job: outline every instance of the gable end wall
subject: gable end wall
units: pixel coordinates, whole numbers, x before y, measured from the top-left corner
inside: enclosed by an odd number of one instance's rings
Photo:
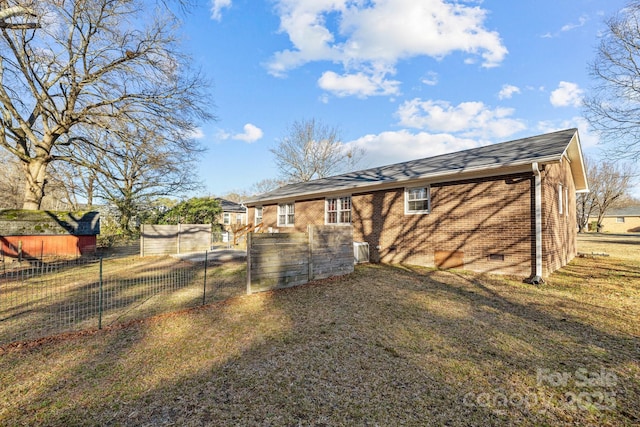
[[[543,276],[547,277],[552,272],[564,266],[577,255],[577,228],[576,205],[576,191],[568,160],[564,159],[560,164],[546,164],[543,174],[542,187],[542,208],[543,212],[542,219],[543,241]],[[559,206],[560,199],[558,193],[560,183],[563,187],[563,206],[562,213],[560,213]]]

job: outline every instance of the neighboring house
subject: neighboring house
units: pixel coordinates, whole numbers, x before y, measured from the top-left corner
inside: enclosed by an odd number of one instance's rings
[[[230,231],[234,225],[247,225],[247,209],[244,205],[220,198],[216,198],[220,205],[222,211],[219,222],[223,230]]]
[[[482,272],[491,272],[528,277],[534,283],[568,263],[576,254],[576,191],[589,191],[578,133],[575,128],[556,132],[423,159],[415,160],[286,186],[258,196],[246,202],[250,220],[264,222],[264,227],[281,232],[306,230],[308,224],[353,224],[355,241],[369,243],[371,261],[462,268]]]
[[[613,233],[619,233],[640,232],[640,205],[611,209],[606,212],[602,220],[602,232]],[[591,216],[590,221],[597,219],[597,214]]]

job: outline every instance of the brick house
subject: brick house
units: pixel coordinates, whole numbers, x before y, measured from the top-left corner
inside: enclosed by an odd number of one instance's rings
[[[216,198],[221,208],[221,212],[219,224],[220,224],[222,230],[226,231],[230,231],[234,225],[238,226],[247,224],[247,209],[244,205],[220,198]]]
[[[606,212],[602,219],[602,231],[609,233],[636,233],[640,232],[640,205],[634,205],[621,208],[612,209]],[[597,220],[597,212],[589,218],[589,222]]]
[[[576,254],[576,191],[589,191],[577,129],[567,130],[421,159],[285,186],[247,201],[249,219],[258,222],[274,231],[305,231],[308,224],[352,224],[354,231],[354,240],[369,243],[371,262],[412,264],[428,266],[464,268],[469,270],[523,276],[535,282],[568,263]]]

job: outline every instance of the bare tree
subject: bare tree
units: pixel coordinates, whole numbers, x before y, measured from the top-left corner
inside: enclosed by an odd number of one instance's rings
[[[594,187],[598,178],[596,164],[591,158],[585,157],[584,162],[588,182],[589,182],[592,190],[587,193],[578,193],[576,199],[577,206],[576,213],[577,217],[578,231],[582,233],[587,229],[589,219],[597,210],[597,205],[595,196]]]
[[[24,176],[21,163],[19,159],[4,150],[0,148],[0,164],[3,166],[0,169],[0,209],[18,209],[23,206],[24,186]],[[69,196],[68,187],[73,186],[73,182],[57,178],[57,174],[53,171],[47,174],[47,195],[43,198],[42,205],[42,209],[49,210],[77,209],[77,202],[75,205]]]
[[[279,179],[270,178],[266,178],[252,185],[252,186],[248,193],[251,195],[255,195],[265,193],[276,189],[288,183],[284,181]]]
[[[18,2],[14,5],[10,5],[8,1],[5,0],[0,2],[0,28],[19,29],[32,29],[40,27],[37,23],[29,21],[30,19],[35,17],[36,15],[33,9],[29,6],[31,2],[27,1],[22,2]]]
[[[633,1],[607,21],[607,29],[602,38],[594,61],[590,67],[590,73],[595,82],[591,97],[585,98],[585,115],[592,127],[610,142],[611,155],[621,158],[630,158],[636,160],[640,157],[640,110],[638,101],[640,100],[640,1]]]
[[[72,210],[78,210],[82,208],[91,209],[94,203],[94,196],[96,189],[97,171],[86,167],[80,167],[71,163],[65,162],[53,162],[49,169],[47,183],[47,195],[51,194],[51,187],[58,188],[63,201],[70,205]],[[86,161],[90,160],[85,158]]]
[[[131,232],[131,220],[140,212],[150,207],[157,198],[173,195],[180,195],[200,188],[195,165],[198,156],[202,151],[193,140],[186,140],[180,145],[170,143],[153,132],[131,126],[118,128],[114,126],[110,132],[106,133],[93,132],[93,139],[96,143],[82,154],[85,164],[90,165],[80,177],[84,190],[94,198],[101,199],[117,208],[119,218],[118,222],[121,230],[127,234]]]
[[[132,126],[145,131],[152,131],[166,145],[182,146],[199,121],[211,118],[208,108],[207,84],[199,72],[192,70],[189,57],[181,52],[174,30],[179,22],[164,8],[152,8],[143,0],[14,0],[20,7],[27,8],[37,29],[0,27],[0,145],[21,161],[25,182],[23,209],[39,209],[44,197],[47,172],[52,161],[65,161],[79,166],[92,167],[82,156],[90,150],[109,151],[108,147],[97,145],[110,139],[93,139],[86,133],[87,129],[110,130],[117,122],[119,127]]]
[[[22,204],[24,181],[22,171],[18,159],[8,153],[4,150],[0,149],[0,163],[2,166],[0,169],[0,198],[0,208],[7,209],[18,209]]]
[[[578,218],[579,228],[584,229],[589,218],[592,215],[596,216],[596,227],[599,232],[602,227],[602,221],[606,213],[613,208],[622,207],[628,199],[628,193],[635,175],[635,168],[629,164],[609,162],[605,162],[597,163],[591,159],[588,160],[587,176],[590,186],[590,193],[587,195],[578,195]]]
[[[273,154],[283,180],[287,182],[305,182],[313,179],[325,177],[346,171],[354,166],[363,155],[362,151],[355,149],[347,149],[340,139],[340,132],[338,128],[328,126],[312,118],[312,120],[294,121],[288,130],[287,135],[282,138],[277,147],[270,150]]]

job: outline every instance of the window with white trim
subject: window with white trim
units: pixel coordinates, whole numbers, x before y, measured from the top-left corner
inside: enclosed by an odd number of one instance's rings
[[[231,220],[230,217],[230,213],[228,212],[224,212],[223,215],[223,224],[226,225],[230,225]]]
[[[244,222],[244,215],[242,214],[236,214],[236,221],[238,225],[242,225]]]
[[[278,226],[293,226],[295,219],[295,207],[294,203],[289,203],[283,204],[278,205]]]
[[[325,206],[326,216],[325,214],[326,224],[351,224],[351,196],[346,197],[332,198],[327,198]]]
[[[255,208],[255,213],[254,217],[255,225],[262,223],[263,219],[263,208],[262,206],[258,206],[256,207]]]
[[[562,214],[563,212],[563,188],[562,184],[559,184],[558,189],[558,210],[559,214]]]
[[[430,187],[428,186],[421,187],[407,188],[405,190],[405,213],[408,214],[430,213]]]
[[[625,217],[616,217],[616,222],[619,223],[625,223]]]

